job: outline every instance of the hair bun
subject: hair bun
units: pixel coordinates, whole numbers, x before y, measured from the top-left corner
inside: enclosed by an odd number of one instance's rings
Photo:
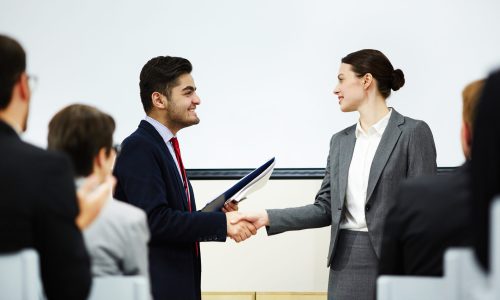
[[[393,71],[392,76],[392,87],[391,85],[392,90],[396,91],[398,90],[404,85],[405,81],[403,70],[397,69]]]

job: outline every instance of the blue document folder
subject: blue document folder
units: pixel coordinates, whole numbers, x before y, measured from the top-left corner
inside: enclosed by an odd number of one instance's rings
[[[270,168],[274,163],[275,159],[274,157],[268,161],[261,166],[254,170],[248,174],[227,190],[223,193],[207,204],[201,211],[206,212],[213,212],[220,211],[226,202],[230,200],[237,194],[244,189],[249,188],[249,185],[264,172]]]

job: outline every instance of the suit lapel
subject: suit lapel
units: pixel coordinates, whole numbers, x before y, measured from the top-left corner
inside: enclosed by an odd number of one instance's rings
[[[161,136],[158,132],[149,122],[142,120],[139,127],[143,129],[155,140],[156,144],[160,147],[162,154],[166,157],[167,169],[172,170],[177,182],[177,187],[178,193],[181,197],[182,204],[184,209],[189,211],[187,196],[184,190],[183,182],[178,171],[177,166],[165,142]]]
[[[367,189],[367,196],[366,200],[370,199],[375,187],[384,168],[401,134],[399,126],[404,123],[404,117],[395,110],[393,109],[392,114],[387,126],[383,134],[380,142],[371,165]]]
[[[345,135],[343,137],[340,141],[339,164],[339,172],[338,176],[339,180],[339,200],[338,207],[342,209],[346,193],[348,176],[348,174],[350,165],[356,141],[355,132],[355,125],[346,129],[344,132]]]

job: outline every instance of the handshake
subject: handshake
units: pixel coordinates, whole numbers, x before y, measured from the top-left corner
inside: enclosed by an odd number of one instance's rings
[[[268,216],[266,211],[264,210],[256,212],[239,212],[237,204],[231,202],[226,204],[222,210],[226,213],[227,225],[227,236],[237,242],[240,242],[245,240],[256,234],[258,229],[269,224]]]

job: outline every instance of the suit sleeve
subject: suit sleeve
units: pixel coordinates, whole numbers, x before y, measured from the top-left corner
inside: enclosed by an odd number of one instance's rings
[[[75,223],[78,210],[75,187],[68,161],[56,155],[54,159],[46,158],[42,163],[43,175],[40,179],[39,192],[47,201],[39,201],[37,213],[35,246],[40,254],[40,265],[45,293],[49,299],[86,299],[89,293],[91,282],[91,275],[90,262],[81,232]]]
[[[201,241],[226,241],[227,227],[225,214],[221,212],[187,212],[175,207],[174,203],[178,203],[179,199],[173,199],[174,191],[167,192],[167,186],[164,177],[166,171],[162,169],[162,154],[146,142],[136,140],[125,143],[115,165],[114,173],[118,180],[114,198],[125,201],[143,209],[146,213],[151,234],[151,244],[164,243],[183,243]],[[176,186],[168,186],[171,190],[179,187]]]
[[[320,189],[316,195],[314,203],[309,205],[294,208],[276,209],[271,209],[267,210],[270,225],[267,228],[268,235],[278,234],[286,231],[307,229],[310,228],[317,228],[331,225],[331,206],[330,159],[330,154],[327,160],[327,164],[324,176]],[[329,144],[331,149],[333,146],[334,136]]]
[[[410,143],[409,148],[408,165],[407,178],[417,177],[423,175],[431,175],[435,174],[437,170],[436,159],[436,150],[432,133],[428,125],[424,121],[419,121],[416,127],[412,132],[409,143]]]

